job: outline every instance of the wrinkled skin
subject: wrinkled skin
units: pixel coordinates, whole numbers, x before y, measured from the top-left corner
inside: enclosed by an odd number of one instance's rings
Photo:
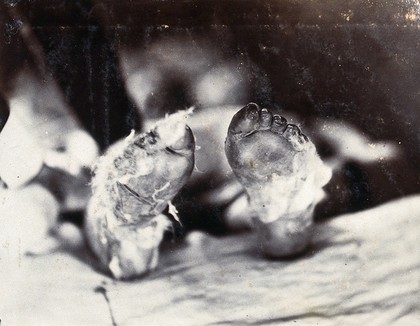
[[[1,33],[0,38],[5,46],[1,48],[0,90],[9,100],[16,86],[14,75],[24,67],[35,77],[23,81],[23,89],[35,87],[26,101],[35,103],[31,108],[36,127],[28,130],[30,135],[36,135],[44,147],[53,152],[52,169],[44,168],[34,180],[56,195],[62,211],[85,208],[87,176],[67,166],[73,156],[84,157],[88,154],[83,140],[73,153],[67,145],[68,131],[87,129],[102,151],[128,135],[131,129],[150,131],[149,127],[141,128],[137,114],[141,113],[143,125],[168,113],[194,105],[199,108],[188,122],[197,141],[195,169],[185,185],[173,199],[186,230],[197,228],[211,232],[254,226],[260,231],[267,254],[276,256],[302,250],[288,237],[278,238],[276,234],[284,234],[285,223],[279,224],[265,211],[266,201],[272,202],[269,189],[294,189],[293,185],[272,187],[263,179],[272,174],[291,180],[297,171],[305,174],[306,168],[292,169],[294,158],[303,156],[308,163],[314,156],[308,151],[299,151],[292,146],[301,140],[299,129],[291,126],[287,132],[293,138],[277,137],[268,131],[270,114],[265,110],[261,125],[251,125],[255,130],[239,143],[229,138],[228,155],[232,170],[225,155],[224,143],[232,117],[247,101],[256,101],[273,111],[270,119],[279,121],[278,131],[286,124],[274,116],[277,108],[293,124],[301,124],[323,159],[335,170],[333,180],[325,188],[332,198],[315,207],[318,217],[324,218],[346,212],[358,210],[418,191],[418,141],[416,125],[418,99],[417,28],[410,19],[415,3],[397,1],[397,6],[342,4],[334,8],[304,1],[270,4],[261,1],[250,7],[236,6],[234,12],[224,9],[230,2],[218,4],[218,16],[211,10],[200,10],[200,15],[192,16],[183,5],[161,9],[159,1],[148,6],[167,13],[167,28],[158,27],[151,34],[149,15],[144,3],[122,2],[123,11],[103,10],[100,15],[89,1],[74,1],[56,9],[38,4],[0,4],[0,20],[4,26],[14,26],[16,13],[21,13],[36,27],[35,33]],[[129,185],[115,183],[116,207],[110,210],[117,220],[129,222],[129,226],[116,234],[118,239],[129,238],[132,217],[137,209],[136,181],[127,180]],[[153,249],[135,263],[129,254],[126,261],[111,266],[121,278],[121,268],[125,268],[131,276],[154,264],[156,256]],[[142,207],[148,224],[164,205],[150,201]],[[120,39],[119,29],[107,29],[108,39],[101,27],[124,26],[129,19],[136,26]],[[45,117],[62,116],[69,124],[57,123],[58,128],[49,129],[55,122],[41,123]],[[349,23],[340,14],[345,6],[356,13]],[[311,216],[314,208],[306,202],[300,216]],[[215,18],[222,28],[202,28]],[[172,197],[185,180],[183,176],[174,189],[165,199]],[[231,130],[235,133],[243,120],[242,112]],[[263,183],[267,198],[254,188]],[[293,220],[298,213],[294,210],[283,216]],[[185,22],[196,22],[200,28],[189,28]],[[282,162],[278,167],[266,163],[276,159]],[[46,59],[39,57],[38,45],[43,48]],[[253,159],[234,154],[239,149]],[[286,198],[302,198],[291,192]],[[107,268],[110,261],[107,256],[102,264]],[[125,161],[117,167],[124,171]],[[309,238],[305,233],[295,239]],[[152,233],[152,238],[160,239],[160,235]],[[252,20],[258,10],[258,21]],[[52,17],[45,23],[41,17]],[[70,110],[62,114],[63,107]],[[157,151],[156,158],[164,153]],[[67,164],[55,164],[61,160]],[[70,28],[55,28],[64,25]]]
[[[158,247],[170,222],[162,215],[165,208],[187,181],[193,170],[195,156],[200,164],[216,153],[215,149],[223,147],[224,137],[214,138],[214,146],[197,141],[197,150],[195,154],[194,130],[210,126],[200,124],[200,119],[190,118],[192,131],[181,118],[182,111],[158,122],[152,131],[138,135],[131,135],[124,140],[112,146],[97,163],[93,183],[93,195],[88,206],[86,222],[87,235],[91,246],[100,259],[103,266],[117,278],[129,278],[141,275],[157,266]],[[296,125],[288,124],[286,119],[251,102],[236,113],[233,109],[229,110],[233,116],[226,134],[225,149],[226,160],[239,183],[238,193],[247,196],[248,200],[239,205],[239,210],[254,218],[254,225],[259,234],[264,253],[272,257],[280,257],[298,254],[306,248],[311,239],[312,215],[315,204],[324,196],[321,187],[327,183],[331,176],[331,171],[320,160],[312,143]],[[226,199],[234,206],[236,193],[232,196]],[[218,188],[219,193],[228,187],[226,183]],[[221,164],[212,166],[220,171]],[[233,178],[226,178],[233,183],[238,182]],[[201,146],[209,148],[205,151]]]
[[[301,131],[299,127],[293,124],[288,124],[286,119],[269,111],[251,103],[235,114],[230,125],[226,142],[226,154],[229,162],[237,178],[244,188],[249,199],[249,209],[254,213],[264,252],[273,257],[279,257],[298,254],[306,248],[311,238],[312,216],[314,207],[319,200],[323,198],[323,192],[321,188],[331,179],[331,169],[325,166],[317,154],[314,145]]]
[[[112,146],[98,161],[94,170],[95,175],[92,182],[92,197],[88,205],[86,216],[86,233],[91,247],[100,260],[102,266],[117,278],[128,278],[138,276],[156,267],[158,260],[158,247],[166,230],[170,224],[169,220],[161,214],[168,204],[186,182],[191,173],[194,166],[194,140],[191,130],[175,116],[173,117],[160,122],[154,129],[147,133],[134,135],[134,132],[125,139]]]

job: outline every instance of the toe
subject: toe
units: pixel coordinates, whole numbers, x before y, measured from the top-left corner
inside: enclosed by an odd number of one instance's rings
[[[258,128],[259,122],[259,112],[261,111],[258,105],[253,103],[250,103],[237,112],[232,119],[229,128],[228,133],[231,135],[236,135],[242,137],[247,135],[253,132]]]
[[[271,112],[269,111],[265,108],[263,108],[259,113],[260,126],[259,126],[261,130],[266,130],[270,129],[272,122],[273,117]]]
[[[192,131],[188,125],[185,126],[185,127],[179,135],[177,139],[171,143],[168,147],[170,150],[174,151],[179,154],[183,154],[184,152],[188,152],[188,153],[193,150],[195,146],[195,142],[194,137]]]
[[[284,137],[291,143],[294,148],[298,151],[302,150],[303,146],[309,141],[306,135],[304,135],[301,131],[299,127],[293,124],[288,124],[283,134]]]
[[[300,128],[296,125],[292,124],[288,124],[287,126],[284,134],[286,138],[294,137],[298,137],[301,132]]]
[[[246,118],[250,120],[254,121],[258,120],[260,110],[261,110],[259,106],[257,104],[253,103],[248,103],[244,108],[246,114]]]
[[[287,126],[287,119],[283,117],[278,115],[274,115],[273,118],[272,126],[271,127],[271,131],[275,133],[279,133],[281,134],[286,130]]]

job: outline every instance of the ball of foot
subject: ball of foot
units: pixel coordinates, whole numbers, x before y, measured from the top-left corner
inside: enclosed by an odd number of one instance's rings
[[[250,206],[257,220],[256,224],[265,254],[276,257],[289,256],[302,252],[310,242],[311,237],[312,219],[313,208],[324,195],[322,188],[331,178],[331,171],[320,159],[313,144],[297,125],[289,124],[286,118],[272,113],[269,109],[260,108],[257,104],[250,103],[235,114],[229,127],[225,147],[227,158],[237,178],[247,192]]]

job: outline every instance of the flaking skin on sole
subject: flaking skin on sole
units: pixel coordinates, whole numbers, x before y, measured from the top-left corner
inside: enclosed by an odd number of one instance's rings
[[[256,216],[255,225],[260,237],[262,247],[265,254],[272,257],[282,257],[295,255],[303,252],[311,241],[313,220],[313,212],[315,205],[325,196],[322,188],[331,179],[331,171],[320,159],[313,144],[297,125],[289,124],[287,119],[259,106],[254,103],[250,103],[236,113],[231,122],[225,144],[225,150],[228,161],[237,178],[244,188],[248,196],[250,206]]]
[[[161,213],[187,181],[194,167],[194,159],[195,141],[191,130],[185,123],[187,112],[182,111],[160,120],[151,131],[141,134],[132,133],[125,139],[113,145],[98,161],[94,169],[94,176],[92,182],[92,197],[88,205],[86,215],[86,233],[90,246],[99,259],[101,266],[118,279],[126,279],[139,276],[155,268],[158,262],[158,248],[165,231],[171,225],[170,220]]]

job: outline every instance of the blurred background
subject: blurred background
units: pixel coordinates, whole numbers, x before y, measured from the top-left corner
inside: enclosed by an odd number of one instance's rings
[[[52,1],[9,1],[1,4],[0,88],[5,99],[11,98],[18,90],[32,85],[33,118],[46,126],[60,117],[59,128],[50,129],[50,139],[75,128],[84,128],[92,135],[102,149],[129,133],[131,128],[141,128],[142,121],[192,106],[200,110],[215,106],[246,103],[252,101],[294,117],[315,142],[323,159],[338,162],[333,181],[327,188],[333,199],[319,208],[322,217],[365,208],[396,197],[404,196],[419,191],[419,165],[420,51],[420,7],[417,1],[404,0],[377,1],[363,0],[326,2],[305,0],[265,1]],[[369,157],[369,149],[384,146],[385,150]],[[31,72],[20,82],[23,70]]]
[[[418,323],[418,250],[419,196],[408,196],[419,192],[420,26],[420,6],[418,0],[264,0],[214,0],[198,1],[118,0],[88,1],[82,0],[0,1],[0,275],[1,282],[0,317],[5,324],[75,325],[168,324],[194,325],[225,324],[324,324],[413,325]],[[249,100],[276,110],[289,119],[293,119],[315,143],[322,158],[334,168],[333,179],[326,188],[330,199],[317,207],[318,220],[344,213],[358,211],[401,197],[407,197],[370,210],[317,224],[312,245],[306,255],[293,259],[272,261],[261,256],[260,241],[250,232],[215,238],[200,232],[191,232],[182,243],[165,243],[157,271],[133,282],[116,282],[103,273],[84,242],[79,226],[84,222],[82,213],[90,193],[90,172],[87,168],[103,150],[135,128],[140,130],[146,120],[195,105],[197,113],[228,105],[245,105]],[[180,215],[188,213],[200,218],[184,222],[184,227],[222,234],[224,222],[219,219],[226,207],[205,206],[199,201],[201,189],[191,188],[178,196]],[[220,186],[210,174],[206,188],[218,192]],[[208,126],[217,125],[219,115],[214,115]],[[56,223],[58,214],[71,223]]]

